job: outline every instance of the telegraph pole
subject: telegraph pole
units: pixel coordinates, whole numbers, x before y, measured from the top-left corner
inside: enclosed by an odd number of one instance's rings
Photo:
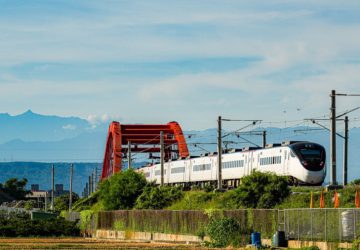
[[[55,187],[54,182],[55,182],[54,179],[55,175],[54,177],[55,174],[53,173],[55,172],[54,168],[54,164],[52,164],[52,189],[51,193],[52,191],[51,200],[51,209],[53,212],[54,208],[54,185]]]
[[[262,132],[262,145],[264,149],[266,145],[266,130],[265,130],[263,131]]]
[[[162,130],[160,133],[160,164],[161,170],[160,168],[161,176],[161,186],[165,185],[164,184],[164,134]]]
[[[88,195],[90,196],[92,193],[92,176],[91,174],[88,178],[89,184],[88,183],[89,188],[87,189],[89,190]]]
[[[95,176],[94,177],[94,191],[96,191],[98,182],[98,178],[97,167],[95,167],[94,172]]]
[[[69,211],[73,210],[72,209],[72,186],[73,182],[72,184],[73,180],[73,164],[71,164],[70,167],[70,181],[69,196]]]
[[[132,142],[128,141],[128,157],[127,155],[128,159],[128,169],[132,168],[131,167],[131,143]]]
[[[347,185],[348,175],[347,176],[348,164],[348,142],[349,138],[348,131],[349,133],[348,127],[348,123],[349,121],[348,116],[345,116],[345,121],[344,119],[345,125],[345,133],[344,140],[343,163],[343,184],[344,186]]]
[[[89,183],[86,183],[85,188],[85,197],[88,197],[89,195]]]
[[[331,168],[330,175],[330,185],[337,185],[336,170],[336,98],[336,94],[335,90],[332,90],[330,95],[331,99],[330,117],[331,125],[330,132],[331,130],[330,137],[330,164]]]
[[[218,189],[221,190],[222,190],[222,141],[221,120],[222,122],[221,117],[220,115],[218,118],[218,140],[217,144],[218,156]]]

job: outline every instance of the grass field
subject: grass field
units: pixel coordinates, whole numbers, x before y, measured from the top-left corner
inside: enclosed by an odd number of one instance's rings
[[[87,238],[82,238],[77,238],[0,238],[0,250],[7,249],[62,249],[60,250],[69,249],[111,249],[155,249],[201,249],[201,247],[197,247],[193,245],[184,245],[165,243],[127,242],[111,240],[98,240]]]

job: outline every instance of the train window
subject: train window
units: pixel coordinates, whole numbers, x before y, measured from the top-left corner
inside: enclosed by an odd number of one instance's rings
[[[211,170],[211,164],[201,164],[199,165],[194,165],[193,167],[193,171],[200,171]],[[226,168],[226,164],[225,166],[226,163],[223,163],[222,166],[224,168]]]
[[[161,170],[156,170],[155,172],[155,176],[160,176],[161,174]],[[166,169],[164,169],[164,176],[166,173]]]
[[[178,167],[176,168],[171,168],[171,172],[172,174],[183,173],[185,172],[185,167]]]

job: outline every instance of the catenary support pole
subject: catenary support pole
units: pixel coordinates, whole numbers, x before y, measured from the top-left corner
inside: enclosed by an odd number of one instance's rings
[[[331,123],[331,127],[330,132],[331,130],[330,137],[330,164],[331,168],[330,175],[330,185],[335,185],[337,184],[336,171],[336,98],[336,94],[335,90],[332,90],[330,95],[331,99],[330,118]]]
[[[161,186],[165,185],[164,184],[164,134],[162,130],[160,133],[160,163],[161,167],[160,171],[161,177]]]
[[[55,173],[54,164],[52,164],[52,183],[51,198],[51,209],[53,212],[54,208],[54,189],[55,183],[54,185],[55,179],[54,181]]]
[[[349,121],[348,116],[345,116],[345,121],[344,119],[345,125],[344,147],[343,156],[343,184],[344,186],[347,185],[348,179],[348,173],[347,175],[348,167],[348,142],[349,138],[348,131],[349,133],[348,127],[348,123]]]
[[[262,131],[262,147],[265,148],[266,144],[266,130]]]
[[[128,169],[132,168],[131,167],[132,162],[131,161],[131,143],[132,142],[128,141],[128,156],[127,154],[128,162]]]
[[[91,174],[88,178],[89,183],[88,187],[89,185],[88,191],[89,189],[88,195],[90,196],[92,193],[92,176]]]
[[[85,186],[85,197],[88,197],[89,195],[89,183],[87,182]]]
[[[73,180],[73,164],[71,164],[70,167],[70,182],[69,187],[70,185],[69,190],[69,211],[73,210],[72,209],[72,199],[73,199],[72,195],[73,183],[72,184]]]
[[[94,172],[94,191],[98,190],[97,189],[98,180],[98,176],[97,167],[95,167]]]
[[[221,121],[221,116],[219,116],[218,119],[218,140],[217,144],[218,158],[218,189],[221,190],[222,190],[222,134]]]
[[[44,207],[45,212],[47,212],[48,198],[47,192],[49,191],[45,191],[45,200],[44,201],[45,205],[44,203],[45,209]]]

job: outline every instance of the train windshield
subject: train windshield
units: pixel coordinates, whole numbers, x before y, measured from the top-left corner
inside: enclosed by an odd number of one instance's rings
[[[325,166],[325,149],[320,145],[313,143],[297,143],[291,146],[291,147],[296,155],[297,155],[300,161],[305,168],[312,171],[318,171],[322,170]]]
[[[315,149],[303,148],[299,150],[299,151],[303,159],[306,160],[312,161],[315,160],[321,160],[322,158],[322,151],[319,149]]]

